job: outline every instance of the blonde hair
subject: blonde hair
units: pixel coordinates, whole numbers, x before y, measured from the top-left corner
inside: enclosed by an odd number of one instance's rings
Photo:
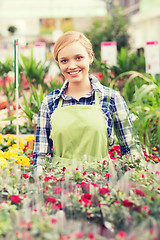
[[[54,48],[54,57],[57,62],[58,62],[58,55],[60,50],[69,44],[74,42],[77,41],[81,43],[85,48],[87,51],[89,56],[94,56],[94,55],[91,42],[90,41],[83,33],[75,31],[69,31],[65,33],[61,36],[59,38],[55,43]]]

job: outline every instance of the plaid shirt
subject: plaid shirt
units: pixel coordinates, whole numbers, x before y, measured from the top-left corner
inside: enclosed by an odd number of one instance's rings
[[[105,120],[108,135],[109,149],[114,145],[114,140],[115,138],[114,133],[115,131],[120,147],[121,155],[128,154],[139,156],[139,152],[141,151],[141,147],[138,141],[133,138],[132,133],[132,122],[130,117],[128,108],[124,100],[120,94],[116,91],[103,85],[99,82],[95,76],[90,75],[90,79],[92,87],[92,92],[88,93],[84,96],[79,99],[79,101],[75,99],[70,96],[64,94],[65,91],[68,85],[68,81],[66,80],[63,85],[61,89],[57,89],[48,94],[43,100],[40,108],[38,117],[36,134],[34,147],[34,151],[33,155],[34,165],[41,164],[45,158],[46,154],[52,154],[52,148],[53,144],[50,137],[51,125],[51,120],[55,110],[57,108],[60,97],[63,97],[63,102],[62,107],[78,104],[90,105],[95,104],[94,91],[99,92],[99,97],[103,115]]]

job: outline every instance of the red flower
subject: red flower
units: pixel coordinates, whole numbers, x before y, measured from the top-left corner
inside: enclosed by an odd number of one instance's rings
[[[53,177],[47,177],[47,175],[44,179],[45,182],[47,182],[51,179],[53,179]]]
[[[107,173],[106,172],[105,177],[109,178],[110,176],[111,178],[111,174]]]
[[[81,182],[81,187],[88,191],[90,187],[90,183],[86,182]]]
[[[87,173],[85,170],[83,173],[83,175],[84,177]]]
[[[57,209],[62,210],[62,204],[60,203],[55,206],[56,208]]]
[[[91,239],[95,239],[95,235],[91,232],[88,233],[88,238]]]
[[[66,169],[66,167],[62,167],[64,168],[60,169],[64,172]]]
[[[60,240],[67,240],[71,239],[71,236],[67,235],[60,235]]]
[[[107,188],[103,187],[104,188],[99,188],[99,193],[103,195],[105,195],[105,194],[110,192],[111,191]]]
[[[87,193],[85,195],[84,193],[81,197],[82,200],[84,198],[90,200],[92,197],[92,195]]]
[[[139,189],[135,189],[135,193],[138,195],[143,196],[145,196],[145,193],[141,190]]]
[[[19,195],[12,195],[10,198],[10,199],[12,202],[13,203],[20,203],[21,201],[21,197],[20,199]]]
[[[52,218],[51,221],[52,224],[54,224],[58,221],[54,218]]]
[[[103,163],[103,165],[105,165],[107,161],[108,160],[104,160]]]
[[[96,173],[94,171],[91,173],[95,176]]]
[[[56,187],[54,191],[55,194],[60,194],[62,190],[60,187]]]
[[[127,199],[126,198],[123,202],[123,204],[126,208],[127,207],[131,208],[133,205],[134,204]]]
[[[29,178],[29,175],[25,173],[23,173],[23,176],[25,179]]]
[[[150,214],[150,210],[148,205],[144,205],[143,208],[143,210],[147,212],[147,214]]]
[[[76,234],[75,232],[75,237],[78,238],[82,238],[84,235],[84,233],[82,232],[77,232]]]
[[[96,183],[91,183],[92,186],[97,187],[98,187],[98,184]]]
[[[121,231],[117,234],[119,238],[124,239],[126,236],[126,232],[122,231]]]
[[[48,202],[55,203],[56,201],[56,199],[52,197],[48,197],[46,198]]]
[[[91,201],[86,198],[84,198],[83,195],[79,201],[82,205],[83,202],[85,207],[90,207],[92,205],[92,201]]]

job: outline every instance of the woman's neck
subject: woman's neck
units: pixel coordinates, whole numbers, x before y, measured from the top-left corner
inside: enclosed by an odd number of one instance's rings
[[[89,92],[93,91],[92,90],[92,87],[90,81],[86,81],[84,85],[84,81],[83,83],[71,83],[69,82],[68,86],[65,92],[66,95],[69,95],[78,100],[83,96]]]

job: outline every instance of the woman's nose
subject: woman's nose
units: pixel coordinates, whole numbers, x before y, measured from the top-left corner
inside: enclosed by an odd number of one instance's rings
[[[70,69],[76,68],[76,62],[73,60],[69,62],[68,68],[72,68]]]

